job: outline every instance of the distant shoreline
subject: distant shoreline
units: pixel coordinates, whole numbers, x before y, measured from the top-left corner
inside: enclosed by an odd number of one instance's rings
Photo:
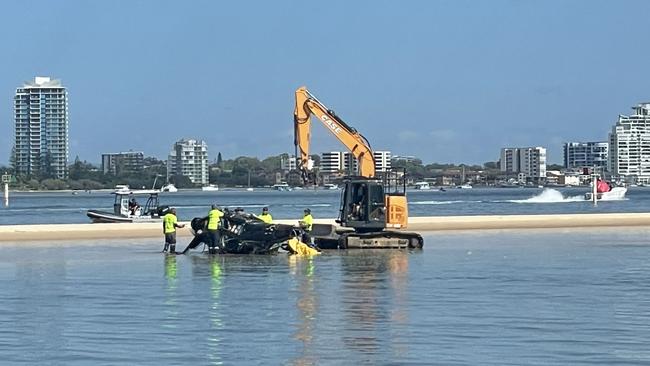
[[[568,214],[546,215],[501,215],[467,216],[427,217],[411,217],[406,231],[421,232],[491,230],[515,229],[519,230],[534,229],[637,227],[650,227],[650,213],[613,213],[608,214]],[[56,224],[34,225],[0,225],[0,243],[23,241],[36,241],[106,239],[161,238],[161,223],[89,224]],[[178,230],[179,237],[189,237],[191,234],[187,227]],[[278,220],[274,223],[295,225],[297,220]],[[334,224],[334,219],[315,220],[315,223]]]

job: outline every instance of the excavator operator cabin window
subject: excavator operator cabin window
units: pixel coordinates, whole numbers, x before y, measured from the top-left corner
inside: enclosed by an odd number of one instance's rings
[[[385,221],[384,202],[384,191],[382,185],[370,185],[369,200],[368,204],[369,206],[369,221]]]

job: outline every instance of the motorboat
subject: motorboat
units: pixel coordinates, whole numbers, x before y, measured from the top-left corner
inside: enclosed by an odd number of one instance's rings
[[[178,191],[174,184],[170,183],[169,183],[161,187],[161,192],[166,192],[173,193]]]
[[[466,184],[463,184],[457,187],[457,188],[462,189],[470,189],[474,188],[468,183],[464,183]]]
[[[417,190],[428,190],[432,188],[428,182],[421,181],[423,182],[418,182],[414,183],[414,188]]]
[[[124,223],[147,222],[160,222],[163,215],[167,213],[169,206],[160,206],[158,196],[161,191],[155,190],[131,190],[123,186],[118,188],[112,193],[115,197],[113,207],[113,212],[97,210],[87,210],[87,216],[95,223]],[[144,205],[140,206],[137,202],[137,196],[147,197]]]
[[[219,190],[218,186],[214,184],[210,184],[210,185],[202,187],[202,191],[217,191]]]
[[[274,189],[280,191],[291,191],[292,189],[287,183],[283,182],[282,183],[276,184],[271,187]]]
[[[627,191],[627,187],[614,187],[610,190],[605,192],[596,192],[596,199],[605,201],[610,200],[620,200],[624,199]],[[593,192],[586,192],[585,195],[585,200],[589,201],[593,201]]]
[[[122,191],[130,191],[130,189],[128,185],[116,185],[115,187],[115,191],[119,192]]]
[[[335,184],[328,183],[323,185],[323,189],[330,190],[338,190],[339,188],[339,186]]]

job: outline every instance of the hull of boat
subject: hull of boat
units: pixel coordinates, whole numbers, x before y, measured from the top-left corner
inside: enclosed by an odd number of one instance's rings
[[[93,223],[124,223],[155,222],[159,222],[162,220],[159,218],[153,218],[148,216],[144,217],[129,217],[115,214],[110,212],[94,210],[87,211],[87,215]]]
[[[610,191],[606,192],[598,193],[596,195],[597,200],[620,200],[624,199],[628,188],[622,187],[615,187]],[[585,200],[591,201],[593,197],[591,192],[585,193]]]

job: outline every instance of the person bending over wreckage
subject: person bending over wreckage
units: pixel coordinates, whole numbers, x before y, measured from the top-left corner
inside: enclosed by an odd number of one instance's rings
[[[275,253],[281,248],[292,253],[305,254],[292,248],[300,245],[292,242],[293,246],[284,244],[290,239],[302,237],[302,229],[293,225],[279,224],[268,224],[255,215],[245,212],[240,208],[233,210],[215,208],[224,213],[218,226],[220,242],[214,243],[213,238],[208,229],[209,216],[194,218],[191,222],[191,228],[195,236],[181,254],[185,254],[190,250],[197,248],[200,244],[204,243],[208,245],[208,252],[212,254],[220,253],[239,254],[264,254]],[[318,249],[312,249],[317,253]]]

